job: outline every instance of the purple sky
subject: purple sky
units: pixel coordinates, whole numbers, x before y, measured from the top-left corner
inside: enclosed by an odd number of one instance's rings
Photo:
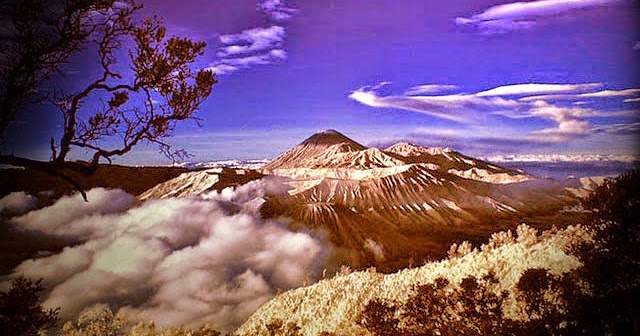
[[[501,153],[576,153],[639,154],[636,145],[640,128],[640,86],[637,75],[640,59],[639,8],[636,0],[546,0],[523,2],[493,1],[355,0],[223,0],[209,1],[145,0],[145,12],[163,17],[171,32],[208,42],[207,53],[199,66],[214,69],[220,81],[200,112],[204,127],[188,124],[180,126],[171,142],[196,154],[195,160],[273,157],[319,130],[334,128],[364,144],[383,146],[402,140],[433,146],[449,146],[474,156]],[[48,138],[56,133],[50,123],[29,142],[13,143],[16,152],[47,159]],[[152,147],[141,148],[117,162],[136,163],[166,163]]]

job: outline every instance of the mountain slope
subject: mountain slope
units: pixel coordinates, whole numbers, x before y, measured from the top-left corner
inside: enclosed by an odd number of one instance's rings
[[[385,271],[392,271],[416,261],[443,257],[451,242],[463,239],[479,242],[496,230],[510,228],[524,221],[535,223],[540,214],[557,213],[576,197],[566,189],[567,184],[535,179],[526,173],[493,165],[446,148],[419,146],[407,143],[400,143],[386,149],[368,148],[333,130],[328,130],[313,135],[264,166],[260,173],[280,177],[279,181],[288,192],[267,197],[260,210],[264,218],[286,217],[292,220],[290,226],[302,230],[322,230],[338,250],[336,257],[337,262],[358,267],[374,265]],[[141,199],[186,196],[212,189],[220,189],[232,183],[242,183],[262,175],[248,169],[241,178],[232,170],[206,170],[186,174],[158,186],[140,196]],[[538,222],[543,227],[556,219],[546,217]],[[563,225],[562,218],[556,224]]]
[[[241,169],[219,168],[211,168],[209,169],[193,171],[184,173],[170,180],[161,183],[147,190],[137,197],[141,200],[166,198],[173,197],[183,197],[195,194],[200,194],[209,191],[215,190],[219,191],[225,188],[237,186],[244,184],[250,181],[262,178],[264,176],[255,170]]]
[[[300,333],[306,335],[317,335],[323,332],[333,332],[342,335],[372,335],[358,321],[366,305],[373,300],[380,300],[404,303],[416,293],[417,286],[432,283],[438,278],[446,278],[453,288],[459,287],[464,277],[473,276],[479,279],[488,274],[494,274],[498,282],[491,289],[493,293],[508,292],[503,309],[506,318],[517,320],[525,319],[517,295],[516,285],[524,271],[528,269],[547,269],[551,274],[559,275],[580,267],[581,263],[577,256],[565,251],[572,251],[572,247],[585,243],[592,244],[594,232],[579,226],[541,235],[525,225],[520,225],[517,230],[517,237],[505,232],[495,234],[489,243],[480,249],[471,250],[461,246],[459,254],[454,254],[446,260],[428,263],[420,267],[407,269],[391,274],[382,274],[372,270],[351,273],[344,272],[330,279],[322,280],[312,285],[288,291],[276,297],[262,306],[235,332],[239,335],[270,335],[266,326],[276,321],[286,325],[291,323],[300,327]]]
[[[519,182],[535,182],[532,176],[522,172],[500,167],[466,156],[447,148],[417,146],[409,143],[399,143],[385,149],[367,148],[333,130],[327,130],[314,135],[280,156],[264,167],[263,173],[286,177],[291,188],[288,195],[270,197],[261,210],[264,217],[276,218],[281,216],[292,218],[299,229],[311,228],[324,230],[335,245],[356,252],[338,260],[358,266],[375,265],[385,270],[394,270],[412,260],[440,258],[453,239],[462,237],[479,240],[497,229],[513,226],[519,218],[547,207],[559,210],[558,205],[571,198],[562,187],[553,187],[552,197],[543,197],[550,191],[544,188],[522,187]]]

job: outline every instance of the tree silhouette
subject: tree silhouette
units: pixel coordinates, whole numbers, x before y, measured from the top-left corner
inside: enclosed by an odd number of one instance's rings
[[[183,151],[173,151],[164,139],[171,134],[176,122],[194,118],[194,114],[202,102],[210,95],[215,79],[213,73],[205,70],[191,71],[190,64],[203,54],[204,42],[194,42],[187,38],[175,37],[166,38],[167,30],[157,18],[148,18],[141,22],[134,22],[132,18],[134,12],[141,7],[132,4],[114,13],[107,20],[112,24],[99,27],[94,39],[97,45],[101,69],[101,75],[81,90],[74,93],[56,95],[56,105],[64,116],[64,133],[59,142],[58,151],[53,147],[54,161],[64,161],[73,146],[93,151],[91,163],[97,164],[102,157],[108,160],[112,157],[125,154],[143,141],[157,144],[165,155],[173,159],[182,155]],[[116,70],[118,52],[127,42],[133,45],[128,54],[128,66],[132,73],[126,74]],[[108,101],[93,107],[95,111],[88,118],[80,119],[84,101],[94,95],[101,98],[108,94]],[[120,145],[111,148],[100,141],[110,137],[120,137]]]
[[[2,54],[0,58],[0,138],[4,137],[7,126],[15,120],[17,111],[26,105],[45,102],[46,96],[42,86],[55,74],[60,72],[63,65],[67,63],[72,56],[84,50],[90,38],[102,24],[94,19],[108,14],[116,0],[56,0],[52,1],[36,0],[6,0],[0,4],[0,19],[3,29],[0,39]]]
[[[35,282],[23,277],[16,277],[11,280],[11,288],[6,292],[0,292],[0,329],[5,335],[27,336],[38,335],[39,331],[55,327],[58,322],[58,309],[44,309],[40,303],[39,293],[44,290],[40,280]]]
[[[89,175],[95,170],[101,159],[111,162],[112,157],[126,154],[141,143],[157,144],[164,155],[174,160],[186,156],[185,150],[175,150],[166,141],[179,122],[190,119],[198,121],[195,114],[203,101],[209,96],[216,81],[214,73],[206,70],[194,70],[193,65],[204,52],[206,44],[183,37],[170,36],[158,17],[141,18],[140,11],[143,7],[132,0],[23,0],[9,0],[3,4],[2,20],[8,27],[0,37],[3,52],[0,56],[0,139],[4,137],[8,125],[15,120],[17,111],[29,104],[54,105],[64,118],[63,132],[59,139],[51,138],[51,163],[44,163],[11,155],[0,155],[0,163],[24,166],[45,171],[66,179],[82,191],[82,187],[63,173],[62,169],[72,169]],[[53,78],[74,56],[85,55],[96,53],[98,71],[94,78],[90,78],[76,91],[64,90]],[[89,165],[75,164],[67,159],[72,148],[82,149],[90,155]]]

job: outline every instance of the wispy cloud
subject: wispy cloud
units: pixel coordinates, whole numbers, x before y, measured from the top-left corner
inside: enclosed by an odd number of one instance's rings
[[[529,115],[551,120],[557,123],[555,127],[547,128],[540,130],[533,131],[532,134],[537,135],[550,136],[557,136],[561,137],[566,136],[582,136],[587,134],[590,127],[589,122],[581,119],[582,118],[593,115],[590,110],[574,107],[561,107],[552,105],[542,101],[536,101],[534,108],[529,111]]]
[[[287,6],[284,0],[265,0],[258,3],[258,8],[263,12],[271,19],[277,21],[285,21],[291,19],[298,10],[294,8]]]
[[[565,15],[575,10],[592,8],[620,2],[622,0],[537,0],[539,1],[517,2],[493,6],[480,13],[467,18],[463,17],[457,17],[454,22],[459,25],[471,25],[476,27],[484,34],[496,34],[505,33],[511,31],[529,29],[549,18]]]
[[[400,95],[381,96],[376,90],[379,85],[374,86],[364,86],[352,92],[348,97],[366,106],[405,110],[422,113],[449,120],[460,122],[469,122],[477,114],[474,112],[485,112],[490,110],[517,109],[521,104],[514,100],[504,99],[500,97],[479,97],[473,94],[426,95],[418,95],[414,87],[404,94]],[[449,88],[456,87],[449,84]]]
[[[524,84],[518,84],[501,86],[488,90],[476,93],[475,95],[480,97],[489,96],[519,95],[523,95],[547,93],[561,93],[572,92],[589,91],[603,86],[603,83],[572,84],[551,84],[529,83]]]
[[[403,94],[408,95],[417,95],[421,94],[448,91],[455,90],[459,88],[458,86],[454,85],[426,84],[428,85],[420,85],[412,87]]]
[[[549,103],[545,98],[559,96],[553,93],[562,93],[568,98],[579,98],[582,104],[585,100],[604,97],[622,97],[638,93],[640,89],[590,91],[603,87],[601,83],[556,84],[552,83],[525,83],[505,85],[473,93],[459,93],[444,95],[428,95],[429,91],[436,91],[444,88],[451,90],[458,87],[451,85],[424,85],[413,87],[401,95],[381,95],[378,91],[379,85],[361,87],[350,93],[348,97],[369,107],[396,109],[417,112],[443,119],[455,121],[473,127],[481,126],[497,115],[511,119],[536,119],[554,123],[551,127],[537,129],[504,138],[490,134],[472,141],[483,141],[487,143],[509,139],[518,143],[535,143],[545,145],[567,141],[603,132],[625,134],[638,131],[637,127],[628,126],[634,124],[620,124],[615,127],[595,128],[590,123],[592,118],[615,118],[638,119],[639,111],[631,110],[612,111],[592,109],[571,104],[566,106]],[[508,97],[526,96],[539,93],[551,93],[547,95],[529,96],[537,99],[513,99]],[[446,136],[448,140],[454,141],[451,136]]]
[[[582,93],[572,94],[562,94],[540,95],[531,96],[520,98],[521,101],[549,100],[568,100],[588,98],[606,98],[625,97],[632,96],[640,94],[640,89],[625,89],[621,90],[604,90],[593,92]]]
[[[240,54],[245,54],[253,52],[260,52],[281,47],[286,36],[284,27],[275,25],[267,28],[257,28],[245,30],[238,34],[221,35],[219,38],[223,45],[216,54],[220,57],[227,57]]]
[[[284,42],[286,38],[286,29],[281,25],[273,25],[269,27],[258,27],[241,31],[240,33],[222,35],[218,37],[221,44],[216,53],[218,59],[210,64],[207,69],[212,71],[220,75],[228,74],[259,65],[264,65],[273,64],[287,59],[288,55],[284,47]],[[258,2],[258,10],[263,12],[268,15],[270,19],[277,21],[284,21],[289,19],[298,10],[286,6],[284,1],[280,0],[267,0]]]
[[[618,134],[636,134],[640,133],[640,122],[636,122],[632,123],[619,123],[599,126],[593,127],[591,131],[594,133]]]

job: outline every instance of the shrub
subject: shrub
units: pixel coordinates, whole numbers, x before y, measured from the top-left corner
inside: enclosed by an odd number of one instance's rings
[[[41,283],[41,279],[34,282],[32,280],[19,276],[12,279],[10,289],[6,292],[0,292],[0,331],[6,335],[25,336],[37,335],[42,331],[53,328],[57,325],[59,309],[44,309],[40,303],[40,294],[44,289]]]

